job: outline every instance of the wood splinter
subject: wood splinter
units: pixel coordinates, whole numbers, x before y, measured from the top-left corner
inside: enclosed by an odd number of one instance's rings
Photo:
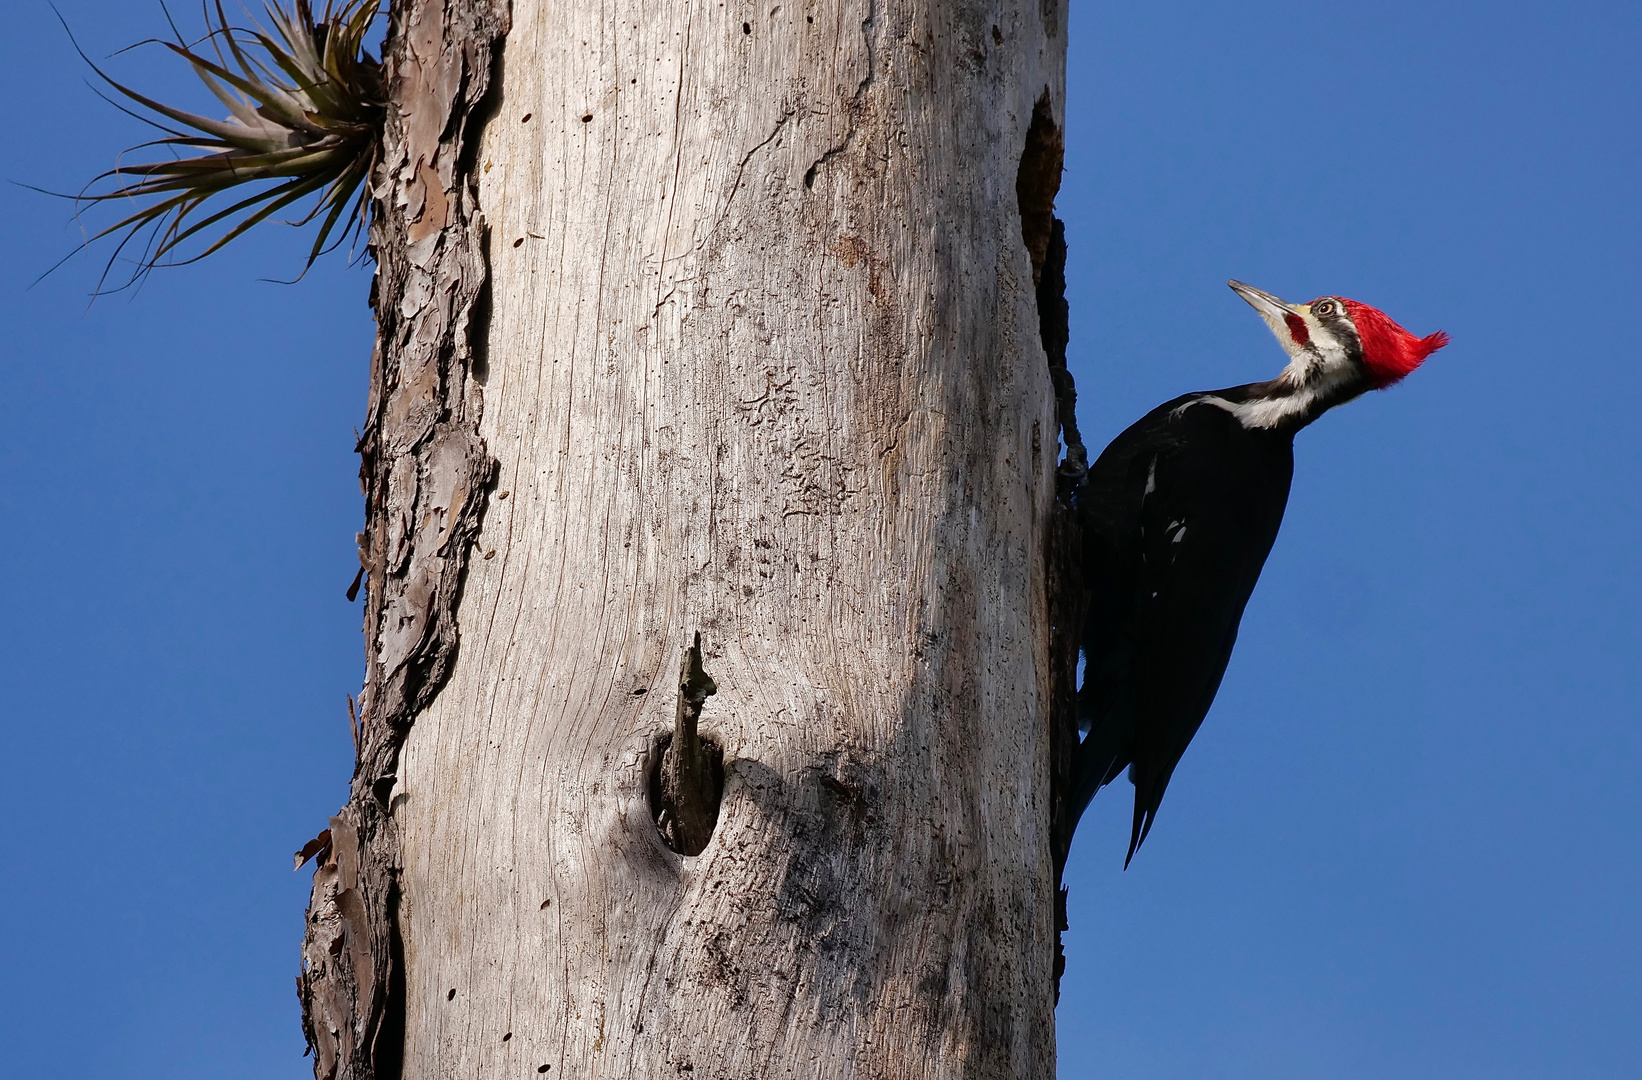
[[[715,681],[702,669],[701,634],[696,631],[692,644],[683,651],[674,733],[665,739],[656,785],[653,789],[653,808],[659,830],[670,847],[683,855],[697,855],[704,849],[716,825],[723,787],[722,748],[698,735],[698,723],[705,700],[717,692]]]

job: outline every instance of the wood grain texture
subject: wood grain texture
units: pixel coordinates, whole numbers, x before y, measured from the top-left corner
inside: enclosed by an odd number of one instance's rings
[[[1044,565],[1056,467],[1054,401],[1015,188],[1035,102],[1061,115],[1065,49],[1058,6],[1037,0],[987,5],[960,0],[560,4],[515,0],[499,101],[476,159],[494,282],[480,436],[501,465],[457,611],[461,647],[448,683],[409,731],[390,805],[401,842],[407,1077],[1052,1077],[1055,862],[1051,834],[1051,666]],[[659,738],[673,727],[679,651],[699,629],[718,693],[705,702],[699,728],[725,749],[723,807],[705,852],[684,858],[664,846],[647,798]]]

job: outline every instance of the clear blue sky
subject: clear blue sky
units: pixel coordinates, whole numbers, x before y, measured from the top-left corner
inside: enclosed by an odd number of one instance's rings
[[[1417,333],[1446,328],[1455,341],[1404,385],[1336,412],[1300,437],[1291,507],[1216,706],[1176,775],[1150,841],[1124,874],[1130,791],[1122,781],[1096,799],[1074,846],[1069,969],[1060,1010],[1062,1076],[1196,1080],[1626,1078],[1642,1075],[1642,696],[1637,686],[1642,590],[1638,324],[1642,251],[1642,6],[1620,3],[1073,3],[1068,169],[1059,205],[1072,241],[1073,362],[1092,446],[1173,394],[1269,376],[1283,359],[1258,319],[1223,284],[1235,276],[1296,300],[1333,292],[1377,304]],[[85,311],[95,264],[83,260],[24,290],[74,239],[63,206],[10,186],[0,190],[0,474],[7,571],[0,581],[0,809],[13,837],[0,888],[0,1053],[8,1074],[38,1078],[302,1078],[293,978],[308,880],[288,860],[344,798],[350,751],[343,696],[360,681],[359,610],[344,601],[361,513],[352,430],[363,414],[371,331],[364,273],[329,261],[294,289],[256,282],[294,267],[301,241],[278,230]],[[16,0],[0,11],[0,88],[13,104],[0,177],[73,189],[134,135],[134,124],[97,101],[45,3]],[[94,55],[162,30],[158,6],[114,0],[61,0]],[[187,76],[152,54],[120,62],[144,86],[192,95]]]

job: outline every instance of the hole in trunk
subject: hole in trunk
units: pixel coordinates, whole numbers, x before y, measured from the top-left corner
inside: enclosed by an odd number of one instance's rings
[[[651,813],[668,847],[679,854],[694,856],[704,850],[716,821],[723,790],[723,750],[711,738],[702,737],[699,741],[708,769],[712,792],[711,807],[711,822],[705,835],[695,837],[696,843],[689,843],[690,837],[681,836],[676,805],[664,791],[664,772],[674,737],[672,732],[661,734],[656,745],[649,773],[649,798]]]
[[[1060,184],[1064,152],[1062,133],[1053,120],[1049,96],[1047,89],[1035,105],[1017,175],[1017,197],[1023,237],[1032,263],[1034,285],[1040,284],[1054,226],[1053,206]]]
[[[723,750],[714,742],[698,735],[698,724],[706,700],[717,692],[716,684],[702,666],[701,636],[698,631],[684,651],[679,678],[674,731],[658,740],[651,780],[651,812],[665,842],[677,853],[694,856],[704,850],[716,826],[723,789]]]

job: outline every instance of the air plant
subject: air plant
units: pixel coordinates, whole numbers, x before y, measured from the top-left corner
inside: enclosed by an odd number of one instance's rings
[[[182,265],[203,259],[261,222],[310,195],[316,200],[292,225],[320,224],[302,273],[323,253],[357,235],[368,215],[368,178],[376,162],[384,107],[381,68],[364,45],[382,0],[328,0],[316,21],[309,0],[297,0],[289,13],[270,0],[265,4],[271,32],[254,21],[249,29],[230,25],[220,0],[214,0],[216,19],[204,8],[209,31],[200,42],[160,42],[185,60],[231,115],[217,121],[158,102],[113,80],[88,59],[94,71],[117,92],[156,115],[147,117],[115,102],[116,106],[164,131],[167,135],[126,152],[162,147],[178,156],[139,164],[120,164],[97,177],[75,199],[82,205],[127,201],[143,205],[87,239],[85,244],[123,233],[99,281],[99,292],[120,255],[139,236],[145,237],[129,286],[158,266]],[[204,246],[185,255],[189,240]]]

